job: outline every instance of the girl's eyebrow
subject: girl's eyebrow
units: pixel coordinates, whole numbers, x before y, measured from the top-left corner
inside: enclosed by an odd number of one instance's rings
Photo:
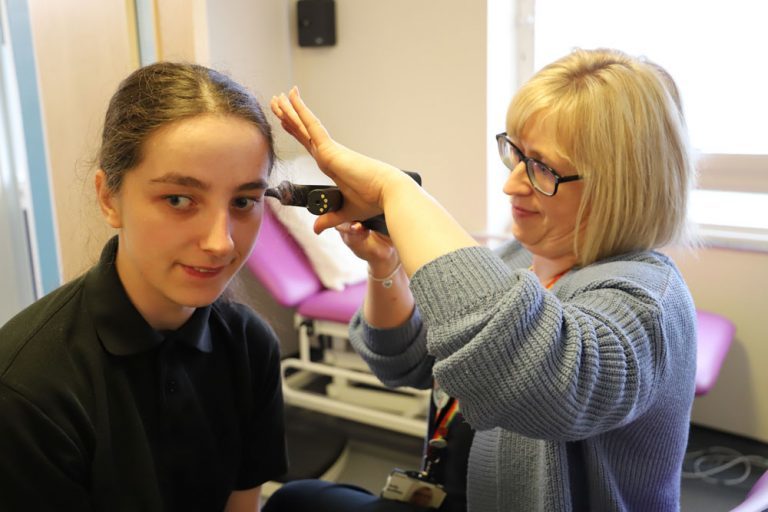
[[[208,190],[210,185],[194,177],[188,176],[175,172],[171,172],[154,179],[150,180],[150,183],[167,184],[173,184],[203,190]],[[255,190],[266,189],[268,186],[267,180],[260,179],[255,181],[243,183],[237,187],[237,191]]]
[[[193,177],[174,172],[169,172],[157,178],[150,180],[150,183],[167,184],[172,184],[205,190],[209,188],[209,185]]]
[[[262,179],[258,179],[260,180],[244,183],[237,187],[237,191],[259,190],[263,190],[268,188],[268,184],[266,180]]]

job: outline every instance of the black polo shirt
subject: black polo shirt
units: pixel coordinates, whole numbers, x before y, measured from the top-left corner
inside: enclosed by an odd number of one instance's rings
[[[0,329],[0,510],[154,511],[167,510],[222,510],[231,491],[253,488],[284,473],[286,465],[278,341],[269,326],[245,306],[224,301],[197,310],[180,329],[166,334],[153,330],[133,306],[123,288],[114,265],[117,246],[116,237],[106,245],[99,263],[89,273],[54,291],[20,313]]]

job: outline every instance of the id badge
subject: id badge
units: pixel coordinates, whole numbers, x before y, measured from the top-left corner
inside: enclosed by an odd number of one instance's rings
[[[381,497],[395,501],[404,502],[422,507],[439,508],[446,496],[446,493],[441,485],[425,480],[418,472],[412,471],[405,471],[396,468],[391,472],[381,493]]]

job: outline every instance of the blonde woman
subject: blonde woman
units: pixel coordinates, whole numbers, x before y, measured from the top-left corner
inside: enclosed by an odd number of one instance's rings
[[[464,419],[475,431],[466,467],[466,503],[448,498],[442,510],[498,511],[645,510],[679,510],[681,467],[687,439],[696,365],[695,311],[691,296],[674,263],[656,249],[683,237],[687,199],[693,176],[684,121],[674,83],[658,65],[612,50],[578,50],[543,68],[515,94],[508,109],[506,131],[496,136],[500,157],[511,172],[503,188],[511,203],[513,241],[495,252],[481,246],[426,192],[394,167],[348,150],[332,140],[295,91],[272,100],[273,111],[344,192],[345,208],[317,219],[317,231],[338,225],[350,247],[370,264],[371,277],[365,305],[351,324],[351,336],[355,347],[382,381],[392,386],[433,386],[457,400]],[[324,510],[322,497],[334,490],[311,494],[298,482],[275,496],[274,511],[286,502],[299,511],[310,495],[311,510]],[[391,239],[365,230],[356,221],[384,211]],[[393,510],[371,496],[371,510]]]

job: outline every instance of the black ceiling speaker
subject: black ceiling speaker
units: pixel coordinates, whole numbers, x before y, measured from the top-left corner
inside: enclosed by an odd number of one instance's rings
[[[336,41],[335,0],[298,0],[297,5],[298,32],[299,46],[304,47],[331,46],[335,45]]]

